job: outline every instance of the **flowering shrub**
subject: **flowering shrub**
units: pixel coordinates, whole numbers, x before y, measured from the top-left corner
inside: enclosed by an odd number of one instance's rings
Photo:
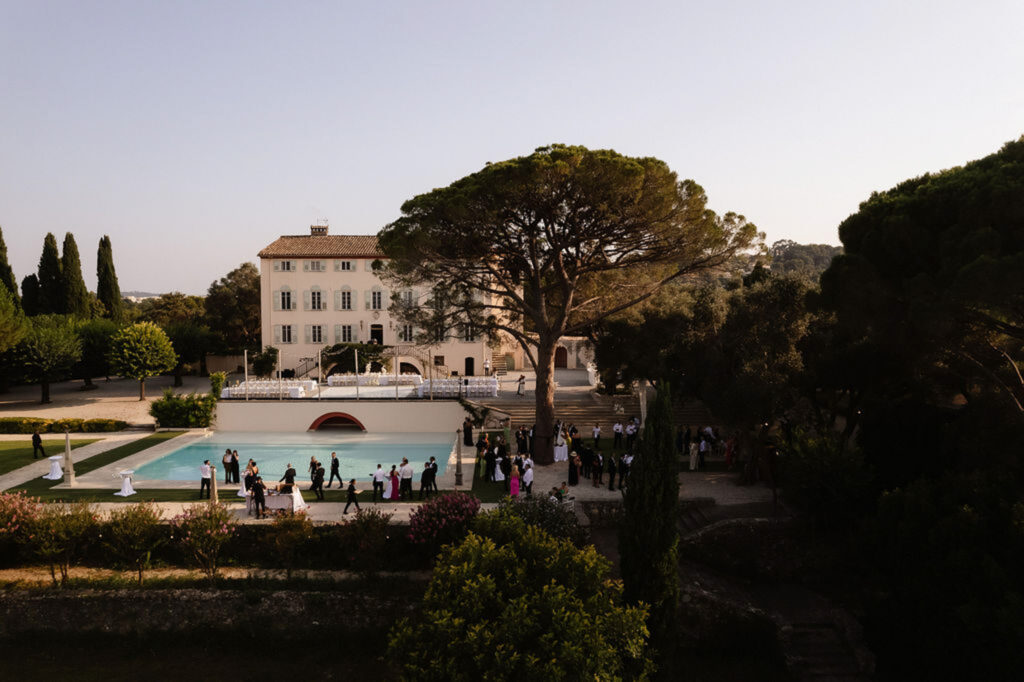
[[[380,566],[388,539],[389,525],[392,514],[385,513],[375,508],[362,509],[352,518],[346,520],[342,526],[342,535],[345,547],[351,548],[347,557],[348,564],[357,571],[369,573]]]
[[[26,543],[31,534],[31,528],[39,512],[40,506],[37,499],[29,497],[24,492],[10,493],[0,492],[0,562],[14,561],[18,547]]]
[[[438,496],[422,504],[410,517],[410,538],[414,543],[436,547],[461,540],[467,533],[471,522],[480,509],[480,501],[475,497],[466,493],[456,492]]]
[[[149,565],[152,552],[166,541],[166,534],[161,526],[163,512],[153,502],[142,502],[111,511],[105,530],[105,545],[123,561],[131,565],[137,571],[139,586],[143,584],[143,572]]]
[[[310,542],[313,536],[313,524],[305,510],[291,514],[280,514],[274,516],[271,534],[271,539],[275,556],[285,565],[287,578],[291,579],[293,569],[300,552],[306,544]]]
[[[236,524],[226,506],[220,503],[215,504],[201,503],[189,507],[182,513],[171,520],[173,537],[197,566],[212,581],[216,575],[221,550],[234,533]]]
[[[71,563],[77,559],[82,547],[92,538],[98,528],[98,520],[93,510],[89,504],[83,502],[70,504],[52,504],[42,505],[31,524],[31,534],[29,542],[37,556],[48,563],[54,586],[66,584]],[[57,573],[59,568],[60,580],[58,584]]]

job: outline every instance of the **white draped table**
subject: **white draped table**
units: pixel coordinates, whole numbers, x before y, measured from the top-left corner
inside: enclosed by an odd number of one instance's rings
[[[124,470],[119,472],[122,479],[122,486],[120,491],[113,493],[117,496],[127,497],[136,494],[131,482],[134,471],[132,470]]]
[[[61,468],[61,463],[64,458],[65,457],[62,455],[48,457],[50,464],[50,470],[48,474],[41,477],[48,480],[60,480],[64,477],[62,466]]]

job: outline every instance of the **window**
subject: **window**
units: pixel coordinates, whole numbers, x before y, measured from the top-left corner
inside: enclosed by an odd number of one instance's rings
[[[351,291],[342,291],[340,299],[340,308],[343,310],[352,310],[352,295]]]
[[[445,363],[445,357],[443,356],[435,355],[433,359],[435,367],[436,366],[443,366]]]
[[[382,310],[383,306],[382,304],[383,300],[383,292],[379,290],[375,290],[371,292],[371,310]]]
[[[288,290],[282,290],[280,293],[280,308],[283,310],[292,310],[292,301],[291,292]]]
[[[345,260],[343,261],[335,261],[335,271],[353,271],[354,269],[352,261]]]
[[[315,272],[320,272],[325,270],[324,261],[314,260],[307,263],[307,267],[308,271]]]
[[[403,342],[413,342],[413,326],[410,324],[405,324],[400,327],[399,332],[399,340]]]
[[[463,337],[464,341],[468,342],[472,342],[476,341],[476,336],[474,328],[470,325],[464,325],[463,330]]]
[[[349,343],[353,341],[352,325],[341,325],[341,342],[345,343]]]
[[[292,331],[292,325],[281,325],[281,342],[284,343],[289,343],[289,344],[293,342]]]
[[[411,307],[413,304],[413,294],[412,290],[406,290],[401,293],[401,302],[407,307]]]
[[[311,329],[311,339],[312,343],[323,343],[323,327],[320,325],[313,325]]]
[[[279,271],[293,271],[293,262],[289,260],[279,261]]]
[[[313,290],[311,293],[311,310],[322,310],[322,298],[321,291],[317,290]]]

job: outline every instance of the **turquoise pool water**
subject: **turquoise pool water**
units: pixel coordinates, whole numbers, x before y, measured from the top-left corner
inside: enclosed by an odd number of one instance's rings
[[[315,456],[324,466],[329,478],[331,453],[335,451],[341,461],[340,472],[345,482],[354,477],[361,482],[368,482],[378,463],[387,471],[392,464],[399,465],[405,456],[416,472],[414,481],[418,481],[424,462],[433,456],[437,459],[440,475],[444,473],[454,443],[452,435],[447,433],[368,433],[344,431],[338,432],[270,433],[248,432],[217,432],[209,437],[186,445],[135,470],[136,479],[184,481],[198,481],[199,467],[206,458],[217,467],[218,479],[224,480],[221,460],[226,447],[238,451],[242,472],[250,457],[255,460],[265,480],[278,480],[283,476],[288,463],[293,465],[301,480],[309,480],[308,469],[311,456]]]

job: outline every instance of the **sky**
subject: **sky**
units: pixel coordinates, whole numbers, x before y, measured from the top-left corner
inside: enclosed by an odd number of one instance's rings
[[[75,234],[88,287],[95,289],[95,250],[101,235],[111,236],[121,290],[201,292],[282,234],[308,234],[309,225],[327,218],[332,234],[371,234],[398,217],[403,201],[473,173],[486,163],[528,154],[555,141],[660,158],[682,177],[703,185],[713,211],[741,213],[766,233],[766,241],[840,244],[836,227],[870,195],[910,178],[988,155],[1024,133],[1024,3],[1019,0],[806,2],[673,1],[359,2],[91,1],[0,0],[0,226],[18,280],[36,270],[46,232]]]

